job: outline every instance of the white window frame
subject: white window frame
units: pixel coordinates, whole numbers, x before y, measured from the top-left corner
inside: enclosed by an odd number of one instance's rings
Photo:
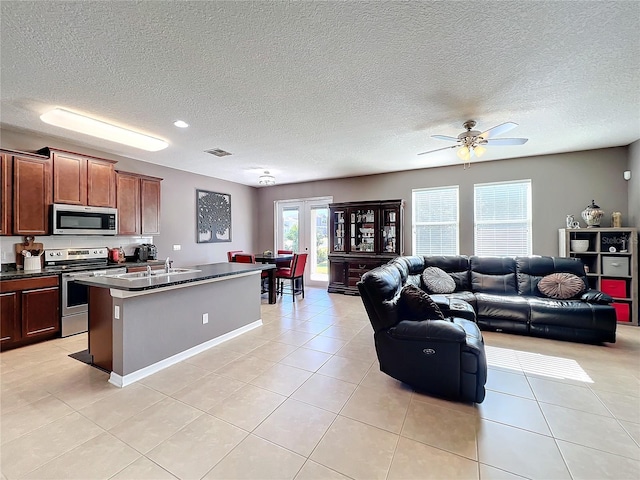
[[[511,181],[474,184],[474,255],[481,255],[518,256],[532,255],[533,246],[532,241],[532,185],[531,178]],[[516,220],[508,219],[498,219],[482,221],[478,221],[478,208],[477,204],[478,200],[478,187],[509,185],[515,184],[527,185],[527,192],[526,219],[520,219]],[[512,251],[501,254],[495,252],[487,253],[484,251],[479,251],[478,230],[478,225],[499,225],[520,224],[526,222],[526,230],[527,234],[526,243],[526,252],[522,252]]]
[[[450,186],[431,187],[412,190],[412,249],[413,255],[426,255],[435,254],[440,255],[440,252],[433,253],[431,252],[417,252],[417,226],[442,226],[451,225],[455,226],[455,252],[447,253],[451,255],[459,255],[460,247],[459,206],[460,202],[459,195],[459,185],[454,185]],[[418,214],[416,195],[427,192],[443,191],[444,190],[450,190],[455,191],[456,203],[456,217],[454,220],[430,222],[417,222]]]

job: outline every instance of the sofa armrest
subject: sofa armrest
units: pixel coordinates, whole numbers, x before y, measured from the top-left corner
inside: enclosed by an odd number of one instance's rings
[[[397,339],[412,340],[430,340],[446,342],[462,343],[466,343],[466,332],[461,326],[447,320],[428,320],[418,321],[404,320],[388,330],[389,335]]]
[[[588,303],[597,304],[609,304],[613,302],[613,298],[607,294],[595,289],[590,289],[581,296],[581,300]]]

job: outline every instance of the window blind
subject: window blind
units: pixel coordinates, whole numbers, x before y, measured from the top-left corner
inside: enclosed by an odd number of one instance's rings
[[[532,251],[531,206],[531,180],[522,180],[520,181],[485,184],[478,184],[474,185],[475,209],[475,222],[474,226],[475,244],[475,255],[507,256],[531,255]]]
[[[418,189],[412,191],[413,219],[413,255],[457,255],[459,251],[459,243],[458,186]]]

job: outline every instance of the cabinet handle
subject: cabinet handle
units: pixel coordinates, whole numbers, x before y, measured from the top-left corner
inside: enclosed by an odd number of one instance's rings
[[[360,265],[359,263],[359,269],[363,269],[366,268],[366,265]]]
[[[616,262],[612,262],[611,265],[612,266],[617,267],[621,265],[621,264]]]

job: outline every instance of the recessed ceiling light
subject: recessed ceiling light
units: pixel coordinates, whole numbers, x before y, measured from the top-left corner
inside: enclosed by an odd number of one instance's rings
[[[168,147],[168,143],[162,140],[111,124],[66,110],[60,108],[56,108],[41,115],[40,118],[45,123],[77,132],[149,151],[158,151]]]
[[[173,124],[177,127],[182,128],[186,128],[190,125],[184,121],[180,120],[176,120]]]

